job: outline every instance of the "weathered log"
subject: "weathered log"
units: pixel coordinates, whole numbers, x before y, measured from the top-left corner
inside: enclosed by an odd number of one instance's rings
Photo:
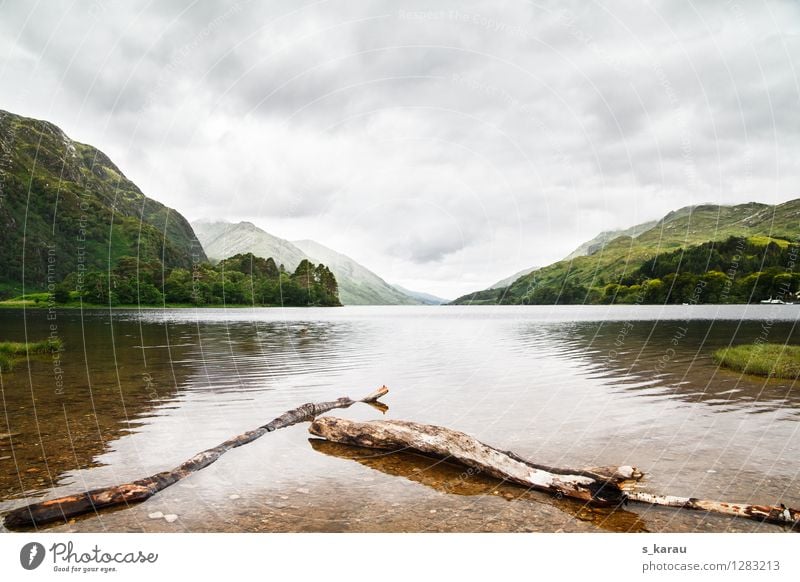
[[[464,433],[438,426],[402,421],[388,421],[356,422],[334,417],[323,417],[315,420],[309,429],[312,434],[334,442],[365,447],[395,450],[409,449],[445,458],[478,470],[488,475],[534,489],[550,492],[558,497],[569,497],[602,505],[619,505],[626,500],[625,491],[644,475],[636,469],[630,466],[592,470],[580,470],[562,469],[535,464],[487,445]]]
[[[270,432],[306,421],[312,420],[317,416],[334,409],[347,408],[357,402],[362,402],[386,408],[376,401],[388,392],[388,388],[382,387],[358,401],[343,397],[333,401],[318,403],[307,403],[284,413],[266,424],[225,441],[215,447],[202,451],[175,468],[125,484],[96,489],[51,500],[31,504],[11,511],[3,517],[5,526],[10,529],[33,527],[57,521],[65,521],[73,517],[120,505],[128,505],[141,502],[193,473],[210,465],[226,452],[251,442]]]
[[[372,448],[396,450],[413,450],[446,458],[477,469],[489,475],[528,487],[603,505],[634,502],[712,512],[787,526],[800,530],[800,510],[780,506],[768,506],[730,503],[682,497],[654,495],[633,490],[644,475],[633,467],[612,467],[584,470],[561,469],[535,464],[509,452],[500,451],[481,442],[466,434],[438,426],[402,421],[376,421],[361,423],[333,417],[315,419],[308,430],[313,434],[334,442]]]
[[[780,525],[788,526],[794,529],[800,529],[800,510],[786,507],[782,504],[778,506],[769,506],[732,503],[684,497],[657,495],[641,492],[631,492],[627,494],[629,500],[648,504],[717,513]]]

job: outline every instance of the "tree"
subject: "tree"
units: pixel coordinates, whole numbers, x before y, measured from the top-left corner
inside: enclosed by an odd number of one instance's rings
[[[712,270],[707,273],[704,278],[706,284],[703,290],[704,294],[704,302],[709,303],[722,303],[727,302],[727,298],[725,292],[728,279],[724,273]]]
[[[281,271],[276,265],[274,259],[270,257],[266,261],[265,275],[269,278],[277,279],[280,275]]]
[[[321,297],[321,304],[329,306],[334,305],[340,305],[338,294],[338,284],[335,277],[328,267],[320,263],[316,268],[315,273],[315,278],[319,287],[318,296]]]
[[[167,277],[164,286],[164,293],[166,297],[166,301],[172,303],[190,303],[194,302],[193,296],[192,277],[188,270],[180,268],[174,268]]]
[[[137,303],[141,305],[154,305],[163,303],[163,294],[151,283],[142,283],[139,287],[138,292]]]
[[[55,286],[53,297],[54,301],[62,304],[67,303],[70,299],[70,287],[66,283],[62,282]]]

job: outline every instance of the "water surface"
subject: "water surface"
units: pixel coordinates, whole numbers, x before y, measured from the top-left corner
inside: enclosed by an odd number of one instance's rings
[[[59,311],[50,321],[46,310],[0,310],[0,339],[37,341],[54,331],[66,342],[57,370],[49,357],[38,357],[2,375],[2,415],[0,419],[0,512],[40,499],[131,480],[172,467],[197,452],[259,425],[304,402],[362,396],[383,383],[390,387],[386,417],[439,424],[465,431],[492,445],[513,450],[540,463],[570,467],[633,464],[646,471],[648,491],[752,503],[779,503],[799,507],[800,396],[794,382],[745,376],[717,368],[710,357],[717,348],[761,339],[798,344],[798,306],[757,306],[357,307],[318,309],[231,309]],[[411,454],[391,454],[355,449],[311,439],[306,426],[295,426],[228,453],[215,464],[133,508],[105,513],[51,528],[60,531],[781,531],[779,527],[684,511],[631,506],[623,510],[599,510],[463,472],[463,468]],[[364,404],[334,414],[362,420],[380,418],[380,413]],[[147,518],[155,511],[179,515],[175,523]]]

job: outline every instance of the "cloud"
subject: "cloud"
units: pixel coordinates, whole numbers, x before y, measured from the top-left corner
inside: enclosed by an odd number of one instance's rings
[[[702,202],[782,201],[795,196],[799,176],[800,86],[796,54],[800,54],[800,9],[794,2],[734,3],[533,3],[519,1],[422,2],[235,2],[222,5],[198,2],[115,2],[46,6],[19,0],[3,3],[0,31],[0,93],[3,108],[56,122],[72,137],[102,148],[147,193],[193,218],[209,217],[250,220],[285,238],[315,238],[369,265],[387,279],[451,297],[487,285],[520,269],[557,260],[600,231],[642,222],[684,205]]]

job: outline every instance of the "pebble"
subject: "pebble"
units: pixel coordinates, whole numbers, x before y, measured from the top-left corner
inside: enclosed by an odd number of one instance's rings
[[[437,510],[436,509],[432,509],[428,512],[431,514],[433,514],[437,513]]]
[[[234,500],[241,498],[239,497],[241,496],[237,494],[233,494],[229,496],[229,499]]]
[[[288,500],[289,498],[290,497],[284,495],[279,497],[283,500]]]
[[[305,488],[297,488],[296,491],[298,493],[304,494],[308,494],[310,492],[309,489]]]
[[[160,519],[164,517],[164,516],[163,512],[159,511],[156,512],[150,513],[149,512],[148,517],[151,519]]]
[[[175,514],[168,514],[164,515],[164,520],[168,522],[169,523],[175,522],[178,518],[179,517]]]

